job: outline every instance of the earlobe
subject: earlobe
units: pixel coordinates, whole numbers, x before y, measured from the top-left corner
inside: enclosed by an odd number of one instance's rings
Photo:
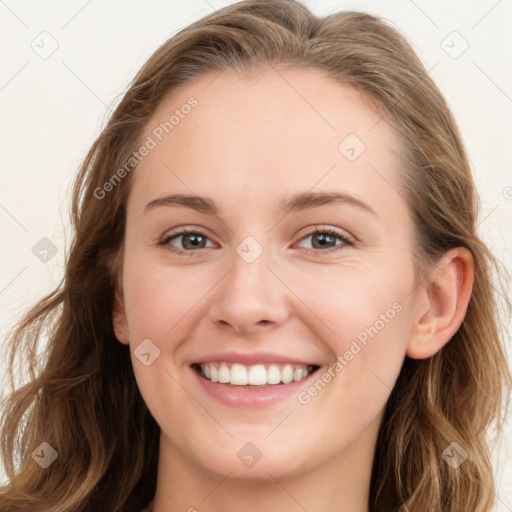
[[[116,337],[121,343],[125,344],[129,344],[129,337],[127,321],[125,308],[124,301],[124,296],[121,288],[117,287],[115,294],[112,316],[113,326]]]
[[[416,310],[413,328],[406,352],[407,356],[414,359],[423,359],[433,356],[449,341],[458,330],[464,319],[472,292],[474,276],[474,263],[472,253],[465,248],[460,247],[448,251],[440,260],[435,268],[421,286],[417,296]]]

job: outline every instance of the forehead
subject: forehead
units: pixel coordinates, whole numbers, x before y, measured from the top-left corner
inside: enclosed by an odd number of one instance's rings
[[[165,99],[147,124],[142,140],[152,139],[154,146],[136,169],[134,195],[138,188],[153,196],[167,186],[185,193],[207,193],[222,190],[227,195],[246,199],[249,189],[254,200],[260,195],[268,202],[270,197],[280,200],[280,192],[296,193],[305,189],[343,187],[349,189],[357,195],[368,195],[368,185],[392,188],[388,192],[395,200],[399,186],[399,142],[394,132],[368,98],[348,84],[339,83],[320,70],[309,68],[286,69],[261,66],[241,75],[231,71],[213,72],[201,76]]]

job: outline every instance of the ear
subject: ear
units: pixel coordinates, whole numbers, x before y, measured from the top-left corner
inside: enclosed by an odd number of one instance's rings
[[[465,248],[459,247],[446,252],[431,273],[420,286],[417,295],[414,320],[411,336],[407,345],[406,355],[414,359],[423,359],[433,356],[450,340],[460,327],[466,314],[473,287],[474,275],[474,261],[471,252]]]
[[[129,344],[129,336],[127,320],[124,301],[124,295],[122,287],[119,283],[116,287],[115,294],[114,304],[112,314],[113,324],[114,330],[116,337],[121,343],[125,344]]]

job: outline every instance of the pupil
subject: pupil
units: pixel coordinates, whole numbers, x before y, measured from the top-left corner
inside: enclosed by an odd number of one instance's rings
[[[315,241],[322,247],[330,246],[335,245],[335,241],[333,236],[329,234],[321,233],[322,234],[314,235],[313,238],[313,245],[315,245]]]
[[[205,240],[200,240],[203,238],[201,235],[197,235],[191,234],[193,235],[185,235],[183,238],[183,246],[186,248],[197,248]],[[186,246],[188,245],[189,247]]]

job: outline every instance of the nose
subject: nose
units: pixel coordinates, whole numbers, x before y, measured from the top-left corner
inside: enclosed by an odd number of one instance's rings
[[[287,296],[287,288],[276,276],[275,270],[269,268],[269,258],[267,252],[263,252],[254,262],[247,262],[234,251],[231,269],[215,288],[215,292],[209,313],[211,321],[224,330],[231,330],[241,335],[248,335],[273,329],[282,324],[289,317],[289,303]]]

